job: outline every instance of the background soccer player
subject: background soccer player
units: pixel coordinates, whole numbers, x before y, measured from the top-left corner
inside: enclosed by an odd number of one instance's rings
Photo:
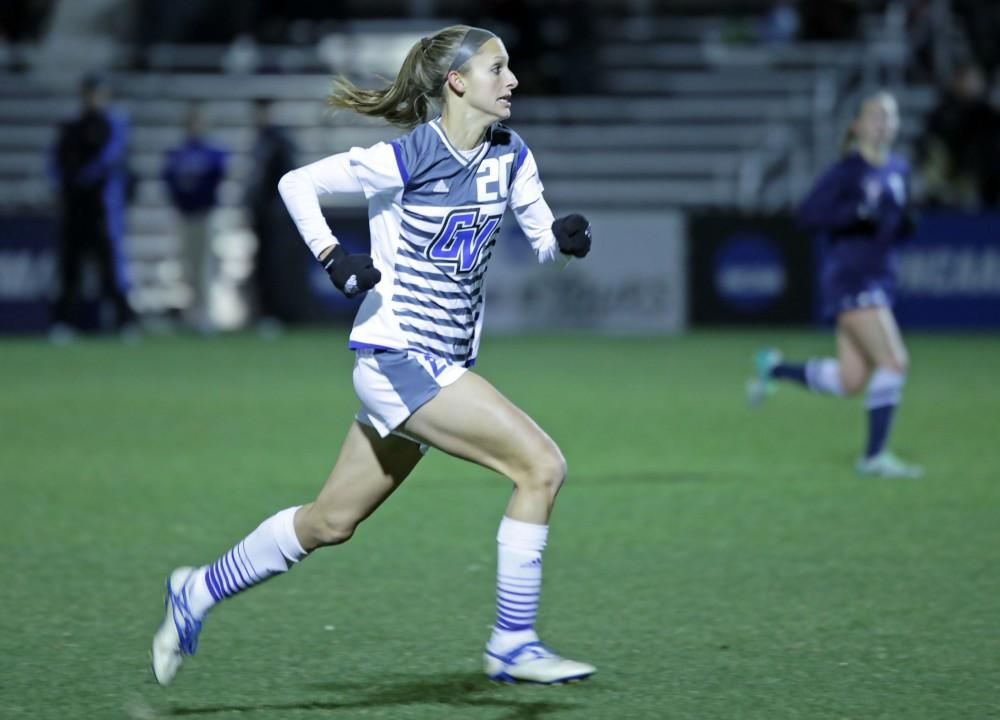
[[[824,316],[836,319],[837,358],[819,357],[802,364],[787,364],[775,348],[760,350],[755,357],[756,375],[748,385],[751,404],[759,403],[769,392],[773,379],[793,381],[815,392],[837,396],[854,395],[867,388],[868,435],[864,453],[855,467],[860,474],[893,477],[913,477],[921,474],[921,468],[905,463],[885,448],[893,416],[900,401],[908,367],[908,355],[891,308],[895,284],[895,244],[914,233],[909,194],[909,166],[903,158],[889,151],[900,127],[896,99],[889,93],[879,92],[864,99],[845,136],[843,157],[824,172],[798,209],[801,225],[822,235],[826,251],[821,283]]]

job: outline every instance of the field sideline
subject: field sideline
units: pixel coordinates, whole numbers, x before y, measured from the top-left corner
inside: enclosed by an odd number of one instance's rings
[[[754,413],[745,409],[742,390],[753,348],[773,341],[794,358],[831,352],[829,334],[785,331],[695,333],[674,339],[583,336],[486,337],[477,369],[534,417],[562,447],[571,471],[553,517],[540,614],[541,637],[561,653],[597,664],[600,672],[589,682],[562,688],[496,686],[481,676],[480,655],[493,615],[494,534],[510,488],[502,478],[434,452],[347,546],[319,552],[288,575],[221,606],[206,622],[199,650],[168,689],[156,687],[148,670],[148,644],[161,616],[163,578],[175,565],[210,562],[270,513],[311,499],[326,475],[355,408],[345,330],[296,332],[272,343],[248,334],[215,338],[146,338],[135,345],[93,340],[58,349],[40,341],[4,340],[0,348],[0,535],[5,570],[0,588],[0,718],[406,718],[500,720],[779,718],[944,720],[1000,717],[1000,388],[1000,337],[911,335],[912,370],[891,447],[927,470],[922,481],[860,480],[852,471],[864,432],[862,401],[820,398],[787,386]]]

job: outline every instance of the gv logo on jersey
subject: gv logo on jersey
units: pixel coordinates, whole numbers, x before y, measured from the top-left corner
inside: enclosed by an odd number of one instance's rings
[[[479,208],[454,210],[446,216],[441,230],[428,245],[426,252],[427,257],[435,263],[453,265],[456,272],[467,273],[474,269],[482,250],[498,227],[502,216],[497,215],[480,218]]]

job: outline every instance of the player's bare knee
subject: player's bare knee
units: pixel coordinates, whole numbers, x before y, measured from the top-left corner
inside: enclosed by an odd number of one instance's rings
[[[531,465],[521,483],[533,489],[548,492],[550,497],[554,498],[565,480],[567,472],[567,465],[564,457],[557,447],[554,445],[545,452],[539,453],[532,458]]]
[[[867,378],[865,373],[853,373],[842,377],[842,383],[844,394],[848,396],[852,396],[860,394],[866,387],[866,382]]]

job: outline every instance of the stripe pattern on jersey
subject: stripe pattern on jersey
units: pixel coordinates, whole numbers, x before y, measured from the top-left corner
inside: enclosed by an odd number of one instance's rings
[[[485,274],[498,233],[505,203],[461,208],[427,206],[403,207],[399,245],[396,253],[394,269],[396,281],[392,298],[393,312],[410,348],[459,363],[470,361],[478,322],[483,310]]]

